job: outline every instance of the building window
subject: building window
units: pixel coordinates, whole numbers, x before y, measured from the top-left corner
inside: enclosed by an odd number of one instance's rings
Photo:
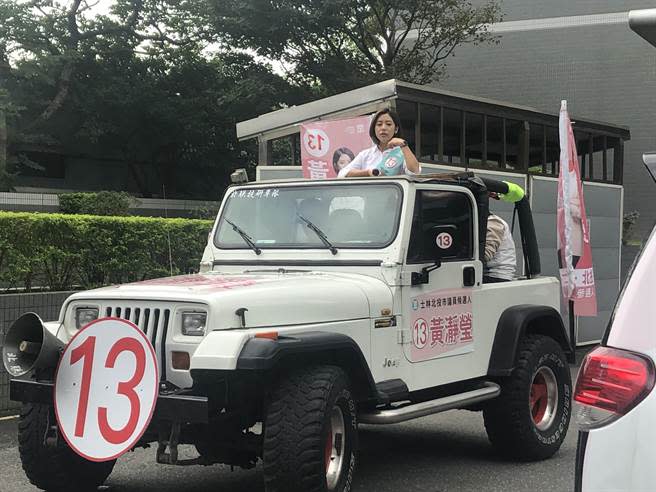
[[[482,114],[466,113],[465,118],[465,163],[469,166],[481,167],[485,165],[483,156],[484,142],[484,119]]]
[[[623,170],[623,148],[621,139],[617,137],[607,137],[607,172],[608,174],[607,181],[614,183],[621,183],[621,179]]]
[[[551,176],[557,176],[559,172],[558,167],[560,156],[560,152],[559,131],[557,127],[546,126],[546,146],[545,150],[546,156],[545,174]]]
[[[589,134],[578,131],[574,131],[574,135],[579,165],[579,171],[581,179],[587,178],[587,169],[589,165],[588,144]]]
[[[418,159],[425,162],[442,163],[459,167],[471,167],[558,177],[560,152],[559,132],[556,118],[548,124],[523,120],[521,116],[514,118],[505,117],[502,109],[491,110],[496,114],[488,114],[483,106],[476,112],[468,112],[457,108],[457,102],[451,101],[452,107],[444,107],[438,98],[434,104],[421,103],[405,100],[396,100],[396,108],[401,119],[403,135]],[[623,163],[623,141],[619,137],[595,134],[598,130],[587,129],[582,123],[576,127],[575,135],[582,179],[609,182],[620,182]]]
[[[455,109],[444,108],[443,132],[444,146],[444,152],[443,161],[451,164],[462,164],[463,124],[463,112]]]
[[[422,104],[421,109],[420,122],[421,138],[420,146],[421,144],[420,158],[421,160],[437,161],[441,160],[440,145],[442,126],[441,107],[432,105]]]
[[[591,179],[598,180],[606,180],[607,172],[605,174],[603,170],[605,144],[605,137],[600,135],[592,135],[591,138],[592,149],[591,168]]]
[[[417,103],[399,100],[398,99],[396,108],[401,121],[402,134],[408,145],[411,150],[416,154],[416,137],[415,135],[417,119]]]
[[[529,157],[528,167],[529,173],[546,174],[545,131],[545,126],[540,124],[529,123],[529,146],[528,159]]]
[[[494,168],[500,168],[505,160],[504,149],[503,119],[498,117],[488,116],[486,125],[487,131],[486,139],[487,147],[487,167]]]
[[[526,139],[527,135],[526,126],[525,122],[516,120],[505,119],[505,132],[506,154],[505,167],[507,170],[523,172],[526,168],[525,158],[527,151],[526,145],[527,145]]]

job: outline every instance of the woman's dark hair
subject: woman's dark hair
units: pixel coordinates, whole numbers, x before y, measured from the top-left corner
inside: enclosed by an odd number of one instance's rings
[[[377,112],[374,116],[371,123],[369,133],[371,138],[376,144],[380,143],[378,138],[376,136],[375,131],[376,123],[379,117],[387,113],[392,119],[397,129],[394,136],[402,139],[402,132],[400,119],[397,113],[389,108],[385,108]]]
[[[340,170],[337,163],[342,155],[346,155],[350,157],[350,161],[354,159],[354,154],[348,147],[342,147],[335,150],[333,156],[333,166],[336,173],[338,173]]]

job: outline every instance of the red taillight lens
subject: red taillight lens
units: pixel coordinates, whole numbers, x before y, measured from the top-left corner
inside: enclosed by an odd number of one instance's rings
[[[574,400],[579,403],[611,412],[620,415],[624,415],[638,404],[654,388],[655,374],[654,365],[650,358],[627,351],[606,347],[599,347],[587,355],[578,377],[574,396]]]

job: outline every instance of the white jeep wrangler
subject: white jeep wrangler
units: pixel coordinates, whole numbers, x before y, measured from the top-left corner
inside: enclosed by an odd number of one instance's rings
[[[38,487],[50,490],[95,487],[105,481],[116,461],[93,462],[76,455],[60,437],[52,407],[54,369],[63,347],[83,325],[98,317],[123,317],[138,326],[153,344],[159,366],[160,386],[154,415],[137,446],[158,442],[157,461],[179,465],[177,444],[193,444],[198,452],[197,464],[222,463],[250,468],[262,458],[266,491],[350,491],[357,464],[358,425],[396,423],[455,408],[483,410],[486,430],[493,445],[512,459],[529,460],[548,458],[558,450],[568,429],[571,391],[568,357],[573,355],[559,311],[559,284],[555,278],[542,277],[530,209],[526,198],[516,204],[521,230],[525,275],[511,282],[483,283],[483,256],[490,190],[503,193],[507,184],[464,174],[312,181],[299,180],[245,184],[228,189],[204,253],[199,274],[159,279],[77,293],[68,298],[57,322],[43,323],[33,314],[20,318],[9,331],[4,350],[7,369],[23,377],[11,379],[11,399],[25,402],[19,427],[21,461],[29,480]],[[15,354],[10,364],[6,359],[7,351]]]

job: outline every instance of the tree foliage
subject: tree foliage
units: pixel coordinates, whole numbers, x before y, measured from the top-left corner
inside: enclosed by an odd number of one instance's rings
[[[295,101],[289,83],[247,54],[207,49],[216,38],[204,18],[205,2],[165,0],[114,0],[107,11],[98,11],[95,5],[82,0],[55,1],[45,0],[22,1],[0,0],[0,107],[0,131],[4,115],[7,119],[7,139],[10,149],[36,145],[62,153],[101,157],[127,163],[131,180],[144,196],[163,192],[169,196],[217,197],[232,169],[254,164],[252,143],[241,144],[236,140],[235,123]],[[37,166],[18,151],[9,156],[14,165]],[[2,112],[3,89],[14,111]]]
[[[209,0],[213,7],[214,27],[235,44],[251,48],[261,55],[287,63],[291,77],[302,82],[320,84],[328,92],[337,92],[373,82],[393,78],[423,84],[437,80],[444,75],[446,60],[460,44],[494,42],[497,38],[488,30],[488,24],[501,20],[499,1],[478,2],[476,7],[470,1],[452,0],[311,0],[303,2],[292,0]]]
[[[91,215],[114,216],[125,216],[129,215],[129,210],[132,205],[137,203],[135,199],[125,192],[99,191],[101,192],[84,192],[64,193],[58,195],[59,207],[60,212],[64,214],[78,214]]]
[[[21,168],[44,169],[29,157],[28,148],[92,159],[97,157],[126,164],[129,178],[126,188],[139,190],[141,196],[159,195],[216,199],[228,181],[230,172],[237,167],[253,167],[256,153],[254,142],[237,142],[234,123],[282,107],[394,77],[419,84],[437,80],[444,74],[446,60],[460,44],[495,42],[487,24],[500,20],[498,0],[447,0],[121,0],[0,0],[0,189],[11,188],[12,173]],[[286,77],[275,74],[270,66],[272,62],[286,70]]]

